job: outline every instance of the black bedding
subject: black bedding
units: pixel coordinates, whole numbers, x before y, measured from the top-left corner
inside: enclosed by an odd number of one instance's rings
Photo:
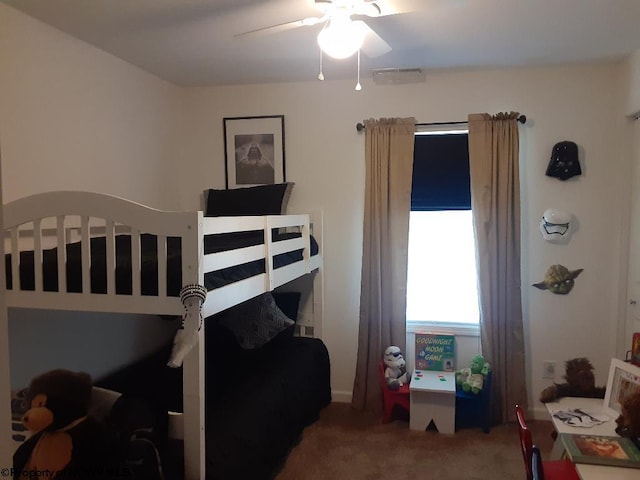
[[[236,479],[269,480],[277,474],[292,447],[298,442],[305,427],[317,420],[321,409],[331,401],[329,356],[324,343],[319,339],[293,337],[286,334],[280,335],[258,350],[242,350],[229,331],[215,323],[214,316],[206,322],[206,386],[205,406],[206,464],[207,480]],[[139,362],[96,383],[100,386],[144,398],[155,405],[157,412],[182,411],[182,369],[172,369],[165,366],[170,347],[168,347]]]
[[[143,295],[158,295],[158,287],[157,237],[144,233],[141,237],[141,291]],[[207,254],[245,247],[264,243],[264,235],[262,231],[246,232],[204,236],[204,249]],[[116,274],[116,293],[126,295],[132,294],[131,237],[128,235],[117,235],[115,244]],[[265,263],[263,259],[205,274],[205,287],[210,290],[265,272]],[[169,237],[167,241],[167,295],[178,297],[183,285],[181,267],[181,238]],[[106,241],[104,237],[91,238],[91,293],[106,293]],[[67,292],[82,292],[81,241],[67,244],[66,248]],[[43,250],[43,291],[58,291],[57,260],[57,248]],[[34,251],[22,251],[20,255],[20,282],[22,290],[35,290],[34,271]],[[302,250],[297,250],[286,254],[276,255],[274,259],[274,268],[279,268],[302,259]],[[11,254],[5,254],[7,288],[12,289],[12,273]],[[279,241],[300,236],[296,233],[279,233],[274,230],[274,241]],[[311,255],[318,254],[318,244],[311,236]]]
[[[318,419],[319,411],[331,401],[328,351],[320,339],[293,337],[287,342],[280,342],[264,347],[262,352],[242,358],[232,369],[228,369],[224,361],[207,358],[206,431],[207,452],[206,459],[207,480],[242,478],[259,480],[272,478],[283,463],[291,448],[298,442],[305,427]],[[208,346],[207,350],[217,357],[217,352]]]

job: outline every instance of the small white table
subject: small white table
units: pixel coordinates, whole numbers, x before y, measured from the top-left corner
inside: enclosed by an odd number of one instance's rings
[[[560,410],[574,409],[578,408],[590,413],[602,412],[602,415],[606,415],[603,410],[604,403],[603,399],[571,397],[564,397],[554,402],[545,403],[545,406],[552,420],[554,428],[558,434],[563,433],[582,434],[586,433],[595,435],[610,436],[616,436],[615,428],[616,428],[615,418],[611,418],[602,424],[587,428],[571,426],[552,416],[553,412]],[[576,463],[575,467],[582,480],[640,480],[640,469]],[[560,459],[564,453],[564,446],[559,438],[554,444],[550,459]]]
[[[455,376],[453,372],[418,370],[413,372],[410,384],[410,429],[425,431],[432,421],[440,433],[454,434],[455,430],[455,397],[456,389]]]

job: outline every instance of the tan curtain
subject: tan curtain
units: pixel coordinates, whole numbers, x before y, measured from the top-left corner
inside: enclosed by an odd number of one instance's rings
[[[469,114],[469,152],[473,217],[476,238],[480,307],[480,324],[482,352],[493,368],[492,417],[494,423],[504,423],[515,419],[514,407],[517,402],[526,409],[527,402],[524,343],[522,319],[520,275],[520,221],[519,148],[518,113],[494,115],[482,114]]]
[[[352,403],[353,408],[377,413],[382,412],[382,402],[378,371],[378,366],[385,348],[390,345],[398,345],[404,352],[406,340],[406,292],[409,218],[411,195],[415,124],[415,118],[370,120],[365,121],[365,154],[366,170],[360,314],[357,361]]]

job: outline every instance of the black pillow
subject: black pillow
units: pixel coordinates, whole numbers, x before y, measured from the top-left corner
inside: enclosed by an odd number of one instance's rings
[[[286,316],[279,308],[270,292],[268,292],[227,309],[222,313],[219,321],[221,325],[227,328],[233,333],[241,347],[248,350],[260,348],[266,344],[287,328],[293,326],[295,322]]]
[[[285,214],[288,201],[294,182],[283,183],[222,190],[210,189],[206,191],[206,205],[205,216],[211,217],[224,216],[269,215]]]

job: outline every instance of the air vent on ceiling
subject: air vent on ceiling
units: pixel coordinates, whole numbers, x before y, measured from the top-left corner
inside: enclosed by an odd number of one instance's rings
[[[401,84],[425,82],[425,73],[419,68],[385,68],[383,69],[376,69],[372,70],[372,76],[375,83],[381,85]]]

